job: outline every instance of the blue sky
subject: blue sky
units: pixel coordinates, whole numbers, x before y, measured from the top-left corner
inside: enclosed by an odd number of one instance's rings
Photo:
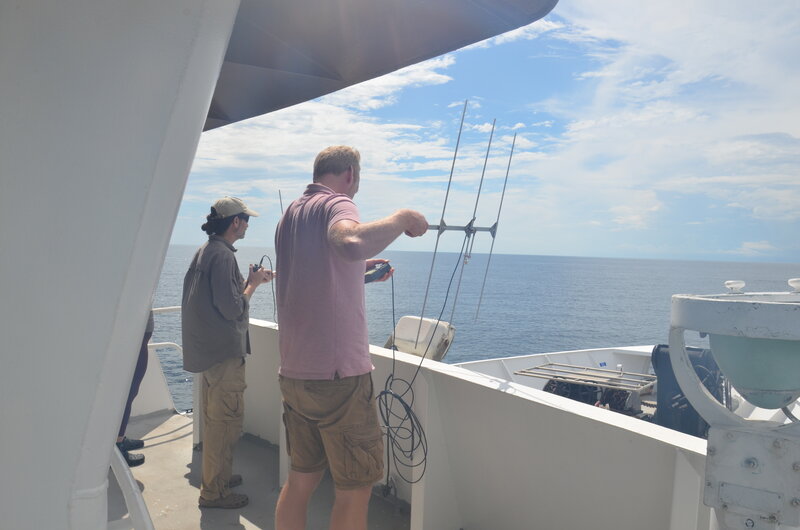
[[[279,189],[285,205],[301,193],[309,181],[315,153],[331,144],[353,144],[362,153],[362,183],[356,199],[364,220],[373,220],[405,206],[417,209],[436,224],[440,218],[464,100],[469,101],[445,222],[458,226],[471,218],[493,119],[496,123],[476,224],[489,225],[495,221],[513,135],[517,137],[495,248],[498,253],[670,259],[800,262],[800,11],[795,0],[769,2],[767,10],[747,1],[681,1],[665,2],[561,0],[550,15],[532,25],[318,99],[202,135],[171,242],[198,246],[206,237],[199,229],[211,203],[221,195],[237,195],[263,215],[252,221],[244,245],[270,247],[280,212]],[[433,251],[435,235],[414,239],[401,237],[390,249]],[[443,235],[439,249],[458,251],[462,237]],[[489,252],[490,236],[479,233],[474,252]]]

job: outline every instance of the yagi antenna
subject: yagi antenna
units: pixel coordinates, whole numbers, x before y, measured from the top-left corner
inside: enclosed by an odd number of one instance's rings
[[[444,218],[456,160],[468,102],[465,101],[462,113],[461,121],[452,164],[440,221],[439,225],[429,225],[428,230],[436,230],[437,237],[423,303],[419,325],[415,342],[415,346],[418,344],[426,305],[440,238],[444,232],[453,230],[462,231],[466,233],[464,264],[468,262],[471,257],[475,234],[479,232],[489,232],[492,237],[492,243],[480,295],[478,307],[479,311],[487,278],[503,201],[510,169],[511,160],[513,156],[516,134],[512,142],[512,146],[496,221],[491,227],[475,227],[476,215],[492,142],[496,120],[493,120],[490,136],[472,217],[470,221],[464,226],[450,226],[445,223]],[[454,299],[452,312],[450,317],[452,322],[461,282],[460,276]],[[479,315],[476,311],[476,320]],[[463,277],[463,264],[461,273]]]
[[[462,112],[461,120],[450,173],[444,202],[440,221],[440,225],[429,225],[428,230],[436,229],[438,231],[430,270],[425,292],[422,309],[420,315],[420,320],[415,342],[415,347],[418,345],[419,337],[421,331],[422,321],[424,314],[437,253],[440,237],[444,230],[439,227],[445,227],[444,216],[445,213],[454,170],[455,163],[457,156],[468,100],[465,100]]]
[[[450,322],[453,321],[455,311],[465,266],[471,258],[472,250],[475,238],[475,232],[470,232],[466,235],[468,239],[466,247],[466,252],[464,256],[454,298],[453,305],[450,317]],[[484,163],[477,193],[473,213],[469,225],[473,225],[476,219],[476,215],[485,174],[492,142],[496,121],[497,120],[493,120],[489,141],[487,147]]]

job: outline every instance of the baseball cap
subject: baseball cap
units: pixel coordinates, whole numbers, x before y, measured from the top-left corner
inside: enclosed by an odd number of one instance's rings
[[[212,214],[215,214],[214,218],[225,218],[234,216],[239,214],[243,214],[257,218],[258,214],[254,211],[249,209],[240,198],[226,196],[217,200],[212,207]]]

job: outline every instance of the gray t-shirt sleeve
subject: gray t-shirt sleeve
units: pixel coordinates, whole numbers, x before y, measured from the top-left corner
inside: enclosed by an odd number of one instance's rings
[[[232,256],[222,255],[220,260],[210,269],[210,281],[213,305],[225,319],[233,321],[241,319],[247,312],[248,304],[243,294],[242,277],[238,271],[236,261]]]

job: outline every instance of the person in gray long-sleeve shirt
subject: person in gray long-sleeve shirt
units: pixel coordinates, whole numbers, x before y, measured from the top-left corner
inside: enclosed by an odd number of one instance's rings
[[[203,444],[202,473],[199,506],[203,508],[237,508],[245,506],[249,501],[245,494],[230,493],[230,489],[242,483],[241,475],[232,475],[233,447],[241,434],[244,406],[243,395],[245,388],[245,356],[249,351],[249,300],[258,286],[273,279],[273,270],[257,269],[252,265],[246,282],[239,271],[233,243],[245,236],[250,217],[259,215],[250,209],[237,197],[225,197],[216,201],[202,228],[209,236],[209,240],[197,250],[184,279],[182,305],[183,368],[189,372],[202,373]]]

